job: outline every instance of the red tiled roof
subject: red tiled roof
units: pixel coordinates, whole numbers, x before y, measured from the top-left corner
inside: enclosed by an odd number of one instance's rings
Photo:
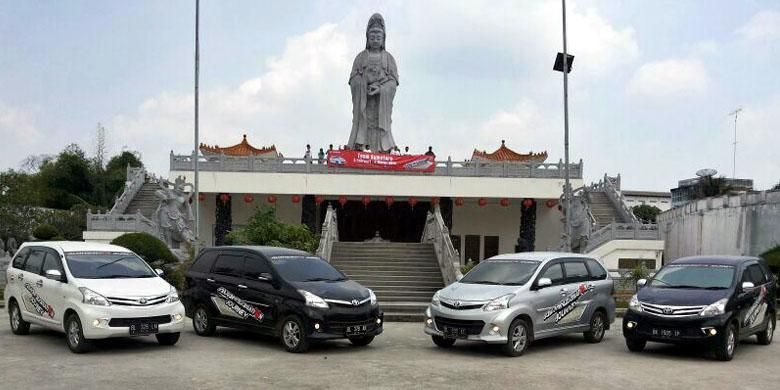
[[[514,151],[505,146],[503,139],[501,145],[498,149],[491,153],[474,149],[472,157],[472,160],[491,160],[496,161],[519,162],[525,162],[529,161],[540,162],[544,162],[548,156],[546,151],[538,153],[529,152],[528,154],[522,154]]]
[[[238,144],[227,147],[219,147],[217,144],[212,146],[201,143],[200,146],[200,151],[205,155],[223,154],[229,156],[239,156],[260,155],[271,154],[276,155],[277,151],[274,145],[269,146],[271,147],[256,148],[249,144],[247,140],[247,136],[243,134],[243,140]]]

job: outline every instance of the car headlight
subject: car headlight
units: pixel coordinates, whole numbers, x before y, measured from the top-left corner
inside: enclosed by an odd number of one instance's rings
[[[370,289],[368,289],[369,292],[370,302],[372,306],[376,306],[377,304],[377,298],[374,292]]]
[[[431,305],[434,306],[438,307],[440,304],[440,298],[439,291],[437,291],[433,296],[431,301]]]
[[[89,289],[84,287],[80,287],[79,289],[83,296],[83,302],[89,304],[101,306],[111,306],[110,302],[103,296]]]
[[[180,300],[177,290],[173,287],[171,287],[169,294],[166,300],[166,303],[171,303],[176,302]]]
[[[629,304],[629,309],[637,312],[641,312],[643,311],[641,307],[641,305],[638,299],[636,294],[634,294],[631,298]]]
[[[510,301],[516,294],[507,294],[494,299],[486,304],[483,308],[484,311],[493,311],[507,309]]]
[[[725,313],[725,308],[729,298],[724,298],[709,305],[702,310],[699,314],[701,316],[714,316],[721,315]]]
[[[298,290],[299,293],[304,297],[306,306],[314,308],[326,309],[330,308],[329,307],[328,303],[324,301],[321,297],[318,296],[305,290]]]

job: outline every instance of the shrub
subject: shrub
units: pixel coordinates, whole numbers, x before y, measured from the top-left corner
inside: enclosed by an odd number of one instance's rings
[[[780,274],[780,245],[760,255],[760,256],[765,259],[768,265],[775,274]]]
[[[265,245],[297,249],[313,253],[316,249],[318,245],[318,240],[309,230],[307,226],[300,224],[287,224],[277,221],[274,208],[266,206],[261,206],[249,220],[246,227],[232,231],[227,237],[227,241],[235,245]]]
[[[38,226],[33,230],[33,236],[37,239],[43,241],[47,241],[51,240],[56,237],[61,236],[60,232],[53,226],[49,224],[42,224]]]
[[[461,266],[461,272],[464,276],[466,274],[478,264],[479,263],[472,260],[470,258],[465,265]]]
[[[636,206],[633,206],[632,210],[635,216],[640,220],[646,223],[656,223],[657,215],[661,213],[661,211],[658,207],[644,204]]]
[[[155,267],[168,264],[178,263],[179,261],[162,241],[155,237],[147,233],[129,233],[118,237],[110,243],[116,245],[129,249],[138,255],[151,265]]]

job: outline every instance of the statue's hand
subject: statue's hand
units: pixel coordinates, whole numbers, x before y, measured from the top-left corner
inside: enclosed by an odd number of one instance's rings
[[[380,89],[381,88],[377,85],[373,84],[369,86],[368,91],[368,95],[371,96],[375,95],[375,94],[379,93]]]

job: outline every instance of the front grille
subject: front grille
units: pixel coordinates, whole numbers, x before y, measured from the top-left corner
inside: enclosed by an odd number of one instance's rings
[[[485,323],[480,320],[462,320],[436,316],[435,319],[436,327],[441,331],[446,327],[466,329],[466,333],[469,335],[477,335],[481,333],[484,327]]]
[[[377,324],[375,318],[371,318],[367,319],[348,321],[328,321],[327,326],[328,330],[332,333],[345,333],[347,326],[356,326],[365,325],[368,332],[370,332],[374,330]]]
[[[128,327],[132,324],[149,323],[166,324],[171,322],[171,315],[162,315],[160,316],[145,317],[123,318],[112,318],[109,322],[109,327]]]
[[[460,305],[456,305],[449,302],[443,301],[445,300],[440,300],[441,305],[444,307],[455,310],[470,310],[477,309],[481,308],[484,304],[479,304],[461,303]]]
[[[654,315],[666,317],[678,317],[698,315],[706,306],[673,306],[652,304],[641,302],[640,305],[643,311]]]
[[[165,302],[167,298],[167,295],[161,295],[163,296],[141,297],[107,297],[108,301],[113,305],[132,306],[149,306],[159,304]]]

